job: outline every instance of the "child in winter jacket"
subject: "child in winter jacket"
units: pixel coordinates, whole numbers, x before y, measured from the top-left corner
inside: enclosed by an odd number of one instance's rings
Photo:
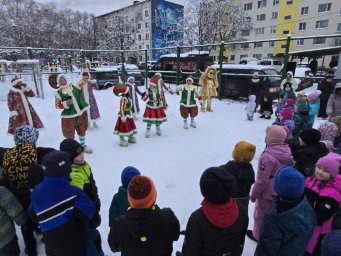
[[[334,123],[337,125],[338,129],[336,136],[334,139],[334,148],[337,149],[341,143],[341,116],[337,116],[333,118],[332,121]]]
[[[295,162],[294,166],[300,173],[306,177],[310,177],[314,173],[316,162],[322,157],[328,154],[329,151],[323,142],[320,142],[321,136],[320,132],[318,130],[311,128],[306,128],[300,133],[299,140],[300,144],[298,148],[293,154],[293,158]]]
[[[328,120],[323,123],[322,122],[318,128],[321,134],[321,140],[327,147],[330,151],[333,151],[334,149],[334,141],[336,136],[338,132],[338,128],[336,124],[331,121]]]
[[[276,117],[276,121],[280,122],[279,121],[279,114],[282,110],[287,108],[291,110],[293,116],[295,112],[295,100],[291,98],[288,99],[284,101],[283,99],[284,103],[285,102],[284,104],[280,103],[279,102],[276,106],[276,109],[275,114],[277,118]]]
[[[95,214],[95,205],[83,191],[76,187],[70,184],[70,179],[71,163],[69,154],[56,150],[45,155],[42,161],[46,175],[43,182],[36,186],[32,193],[31,204],[29,212],[32,218],[40,225],[44,240],[46,255],[87,255],[87,244],[88,222]]]
[[[260,102],[260,109],[259,114],[260,112],[260,118],[271,119],[271,115],[273,114],[272,97],[269,95],[265,95],[261,97]]]
[[[308,95],[309,109],[309,117],[308,126],[312,128],[315,121],[316,116],[318,113],[320,106],[320,101],[319,96],[321,93],[321,91],[317,91],[319,90],[313,92]]]
[[[104,255],[101,244],[101,237],[99,232],[97,229],[101,222],[101,217],[99,213],[101,204],[98,194],[98,190],[89,163],[85,161],[84,156],[84,149],[82,145],[74,139],[69,138],[63,140],[60,144],[60,150],[69,153],[70,157],[70,160],[72,163],[70,176],[71,180],[70,184],[77,187],[86,193],[88,196],[94,203],[96,207],[96,212],[89,222],[88,239],[88,256],[100,256]]]
[[[256,96],[254,95],[250,95],[248,98],[249,100],[246,107],[245,108],[247,116],[247,120],[252,121],[253,121],[253,116],[255,111],[256,105]]]
[[[304,188],[305,178],[295,169],[291,167],[284,167],[276,173],[274,180],[274,189],[277,194],[277,198],[275,199],[270,211],[264,217],[259,243],[256,249],[255,256],[276,255],[300,256],[304,255],[305,250],[314,230],[315,224],[315,214],[313,209],[304,195]]]
[[[265,140],[266,146],[258,161],[258,167],[256,179],[251,191],[250,198],[251,202],[255,202],[254,219],[254,223],[253,230],[248,230],[247,235],[250,239],[259,240],[260,230],[265,213],[270,209],[273,200],[276,194],[273,188],[273,180],[278,169],[288,165],[291,161],[291,152],[289,146],[284,143],[287,136],[287,132],[283,127],[276,125],[267,126]]]
[[[24,211],[21,205],[14,196],[8,189],[3,186],[0,186],[0,238],[1,236],[0,243],[0,255],[4,255],[19,256],[20,252],[18,243],[18,239],[16,235],[16,231],[14,226],[14,222],[19,226],[25,227],[24,225],[28,224],[27,220],[28,220],[27,216]]]
[[[185,237],[182,249],[183,256],[200,256],[204,255],[208,256],[227,255],[242,255],[245,239],[245,235],[248,224],[248,218],[247,211],[241,203],[232,198],[236,184],[236,182],[230,172],[219,167],[210,167],[204,171],[200,179],[200,190],[204,198],[200,208],[192,213],[187,223]]]
[[[173,249],[173,242],[178,240],[180,233],[180,225],[178,220],[173,211],[169,208],[160,209],[156,204],[156,200],[157,192],[153,180],[146,176],[138,175],[133,177],[128,186],[128,201],[131,207],[126,214],[115,218],[110,230],[108,237],[108,244],[113,252],[117,252],[121,251],[121,254],[127,256],[161,256],[171,256]]]
[[[329,153],[329,154],[321,158],[317,161],[314,176],[306,178],[305,187],[305,192],[308,200],[314,209],[317,222],[312,238],[311,238],[306,250],[306,255],[320,255],[321,251],[321,244],[324,236],[330,232],[334,216],[340,206],[341,198],[341,177],[338,173],[341,162],[341,156],[334,153]]]
[[[272,123],[275,125],[279,125],[284,126],[286,127],[288,131],[287,132],[287,138],[291,138],[293,130],[295,129],[295,124],[293,120],[293,115],[290,109],[286,108],[284,108],[279,114],[279,120],[278,124],[277,122]]]
[[[341,82],[340,82],[335,85],[335,87],[334,92],[331,94],[327,103],[326,113],[327,113],[329,119],[333,118],[331,117],[341,116]]]
[[[127,193],[128,186],[131,180],[134,176],[141,175],[141,174],[135,167],[131,166],[128,166],[124,168],[122,172],[121,177],[122,186],[120,186],[117,193],[113,197],[109,211],[109,227],[111,227],[116,217],[123,215],[127,212],[129,207],[128,196],[128,191]]]
[[[236,179],[237,187],[232,196],[236,200],[242,203],[247,209],[249,202],[249,196],[252,184],[255,182],[255,173],[252,164],[250,163],[254,157],[256,150],[256,146],[252,144],[245,141],[239,141],[235,146],[232,154],[233,160],[228,162],[224,165],[219,166],[229,172]]]

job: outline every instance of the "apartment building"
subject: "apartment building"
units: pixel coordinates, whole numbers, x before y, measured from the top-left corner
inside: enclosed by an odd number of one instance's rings
[[[123,30],[125,34],[123,37],[126,38],[127,35],[131,36],[132,41],[129,46],[123,47],[119,44],[112,46],[112,50],[119,50],[122,48],[125,50],[138,50],[135,52],[131,52],[127,53],[130,57],[131,62],[140,62],[145,61],[145,54],[144,49],[160,48],[172,46],[177,46],[178,44],[182,44],[183,32],[178,29],[180,23],[183,20],[184,6],[163,0],[146,0],[144,1],[134,1],[132,5],[98,16],[94,18],[94,27],[95,39],[97,47],[100,47],[100,42],[107,39],[110,28],[116,25],[115,21],[115,17],[123,17],[127,21]],[[147,57],[147,61],[152,60],[157,60],[164,52],[160,50],[153,51],[148,51]],[[118,56],[117,58],[118,62],[120,61]]]
[[[289,33],[292,36],[311,36],[341,33],[341,0],[241,0],[240,3],[244,6],[244,10],[251,16],[254,27],[252,31],[243,32],[246,40],[259,40],[281,38],[286,38]],[[227,53],[230,62],[238,63],[242,57],[254,57],[258,59],[275,57],[277,53],[284,53],[285,49],[285,42],[257,42],[259,43],[244,44],[237,50]],[[331,38],[327,39],[317,38],[315,39],[297,40],[291,43],[290,47],[290,51],[296,51],[336,46],[341,45],[341,34],[339,39]],[[331,56],[325,58],[324,66],[328,65]],[[321,66],[322,59],[318,62]]]

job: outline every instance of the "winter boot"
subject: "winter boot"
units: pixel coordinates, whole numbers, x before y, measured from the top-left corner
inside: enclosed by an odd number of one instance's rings
[[[98,128],[98,126],[96,122],[94,120],[93,122],[93,128]]]
[[[136,138],[132,136],[129,136],[128,138],[128,142],[131,143],[136,143]]]
[[[84,146],[84,152],[90,154],[92,154],[93,153],[93,149],[89,146]]]
[[[150,131],[148,128],[145,133],[145,138],[149,138],[150,136]]]
[[[163,135],[162,134],[160,126],[157,126],[156,129],[156,134],[159,136]]]
[[[205,112],[205,107],[203,106],[201,106],[201,112]]]
[[[194,128],[196,128],[196,123],[193,118],[192,120],[191,118],[190,126]]]
[[[188,129],[189,127],[187,123],[184,123],[183,127],[184,129]]]
[[[127,147],[128,146],[128,142],[123,138],[121,138],[120,141],[119,145],[123,147]]]

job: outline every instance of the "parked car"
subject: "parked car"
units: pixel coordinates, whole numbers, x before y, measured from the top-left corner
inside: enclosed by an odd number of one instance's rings
[[[144,84],[144,77],[139,69],[137,65],[133,64],[124,64],[124,71],[122,74],[122,64],[118,64],[112,67],[116,68],[118,71],[118,76],[120,76],[122,81],[126,81],[129,76],[133,76],[135,78],[135,82],[137,86],[145,85]]]
[[[260,62],[259,61],[257,58],[251,57],[243,57],[242,59],[241,57],[239,64],[250,65],[256,65]]]
[[[267,66],[257,65],[230,64],[229,64],[223,64],[222,71],[222,80],[221,97],[224,98],[232,97],[236,98],[249,96],[250,88],[251,82],[250,84],[251,77],[254,72],[258,72],[260,77],[262,80],[262,86],[261,93],[265,94],[269,94],[276,98],[278,97],[280,89],[281,78],[279,72],[275,68]],[[212,66],[219,70],[219,65],[214,65]]]
[[[276,70],[280,72],[282,68],[282,64],[279,60],[273,59],[262,59],[259,64],[259,65],[268,66],[274,67]]]
[[[90,70],[90,74],[92,79],[96,79],[98,84],[99,89],[106,89],[110,87],[111,87],[119,82],[119,76],[118,74],[119,72],[117,68],[110,67],[106,67],[104,68],[91,68]]]

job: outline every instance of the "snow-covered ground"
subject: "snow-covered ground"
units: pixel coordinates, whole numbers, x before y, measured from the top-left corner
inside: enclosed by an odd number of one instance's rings
[[[245,110],[246,102],[241,102],[229,100],[213,100],[214,113],[200,113],[196,119],[197,128],[183,129],[183,122],[179,112],[179,102],[180,96],[167,94],[167,99],[169,106],[167,113],[168,121],[162,125],[162,137],[155,135],[155,127],[152,127],[151,137],[147,139],[143,137],[146,127],[140,118],[136,123],[138,129],[137,144],[131,144],[126,148],[120,147],[118,136],[113,136],[113,130],[116,120],[119,107],[119,98],[115,96],[111,88],[103,91],[95,91],[101,115],[98,129],[89,129],[86,136],[87,143],[94,149],[94,153],[85,157],[90,164],[98,187],[102,205],[101,211],[102,223],[99,229],[101,233],[103,247],[106,255],[120,255],[111,252],[107,243],[107,238],[109,230],[108,221],[108,212],[112,198],[120,185],[120,177],[122,169],[128,165],[136,166],[144,175],[150,176],[154,181],[158,192],[157,203],[160,207],[171,207],[181,223],[181,229],[185,229],[187,221],[191,213],[199,207],[202,200],[199,187],[199,180],[202,173],[208,167],[221,165],[232,159],[232,151],[237,141],[245,140],[257,146],[256,155],[252,162],[256,172],[258,158],[265,146],[264,139],[266,126],[271,124],[275,119],[267,120],[261,119],[256,115],[253,122],[247,121]],[[37,145],[42,146],[59,148],[59,144],[63,139],[60,124],[60,111],[55,109],[54,102],[53,89],[44,81],[45,100],[31,97],[30,101],[40,116],[46,128],[41,131]],[[5,99],[10,86],[9,82],[4,83],[0,82],[0,147],[10,147],[14,145],[13,138],[7,134],[8,110]],[[256,243],[246,238],[246,242],[243,255],[250,256],[254,254]],[[249,225],[252,229],[254,204],[250,203],[249,212]],[[174,253],[182,248],[183,236],[174,245]],[[39,241],[39,255],[45,255],[43,243]],[[20,231],[18,233],[22,250],[23,244]],[[27,84],[34,88],[33,81],[28,80]],[[143,112],[145,103],[140,101],[140,106]]]

